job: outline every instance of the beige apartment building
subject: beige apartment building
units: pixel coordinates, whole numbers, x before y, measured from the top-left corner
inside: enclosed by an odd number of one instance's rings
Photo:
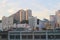
[[[56,13],[56,20],[57,28],[60,28],[60,11],[59,9]]]
[[[22,9],[20,10],[14,14],[10,16],[13,16],[15,20],[18,20],[16,21],[20,22],[24,20],[28,20],[28,18],[32,16],[32,11],[30,9],[24,10]]]
[[[29,17],[32,17],[32,11],[29,9],[27,9],[26,12],[26,19],[27,21]]]
[[[22,9],[13,14],[8,17],[5,17],[5,15],[2,19],[2,29],[6,29],[7,30],[9,28],[13,27],[14,22],[15,23],[19,23],[24,20],[28,20],[28,18],[32,16],[32,11],[30,9],[24,10]]]

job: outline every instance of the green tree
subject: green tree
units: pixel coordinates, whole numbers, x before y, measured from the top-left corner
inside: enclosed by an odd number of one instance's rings
[[[28,24],[28,20],[24,20],[19,23],[26,24],[24,23]]]
[[[0,23],[2,23],[2,20],[0,20]]]

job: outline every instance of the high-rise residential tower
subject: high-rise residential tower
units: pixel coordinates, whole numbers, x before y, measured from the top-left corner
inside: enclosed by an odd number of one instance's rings
[[[60,25],[60,11],[59,9],[56,13],[57,21]]]
[[[11,16],[15,17],[13,18],[19,22],[24,21],[22,20],[26,20],[26,16],[25,18],[26,14],[26,12],[22,9],[20,10]]]
[[[56,26],[56,15],[50,15],[50,19],[51,29],[54,29]]]
[[[57,18],[56,22],[58,29],[60,26],[60,11],[59,9],[56,13],[56,20]]]
[[[55,22],[56,20],[56,15],[50,15],[50,21]]]
[[[24,12],[26,12],[26,19],[27,21],[29,17],[32,17],[32,11],[29,9],[28,9]]]
[[[22,9],[20,10],[14,14],[14,19],[20,22],[24,20],[28,20],[28,18],[32,16],[32,11],[30,9],[24,10]]]
[[[7,27],[7,29],[14,26],[12,25],[15,23],[17,23],[17,24],[22,22],[24,20],[28,20],[28,18],[32,16],[32,11],[28,9],[29,10],[24,10],[22,9],[13,14],[8,17],[5,17],[5,15],[2,19],[2,25],[3,29],[6,29]]]
[[[24,10],[20,10],[20,22],[24,20],[26,20],[26,12]]]

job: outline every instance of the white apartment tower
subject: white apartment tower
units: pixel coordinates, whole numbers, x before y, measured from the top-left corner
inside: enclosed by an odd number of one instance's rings
[[[2,19],[2,28],[3,30],[7,30],[12,27],[13,27],[13,17],[12,16],[10,17],[5,17],[5,15]]]
[[[33,28],[37,27],[37,17],[29,17],[29,25],[31,28],[35,27]]]

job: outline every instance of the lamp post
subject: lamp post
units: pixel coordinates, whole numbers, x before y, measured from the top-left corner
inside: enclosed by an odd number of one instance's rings
[[[46,40],[48,40],[48,30],[46,28]],[[49,26],[49,22],[48,21],[45,25],[47,28]]]
[[[48,31],[46,29],[46,40],[48,40]]]

